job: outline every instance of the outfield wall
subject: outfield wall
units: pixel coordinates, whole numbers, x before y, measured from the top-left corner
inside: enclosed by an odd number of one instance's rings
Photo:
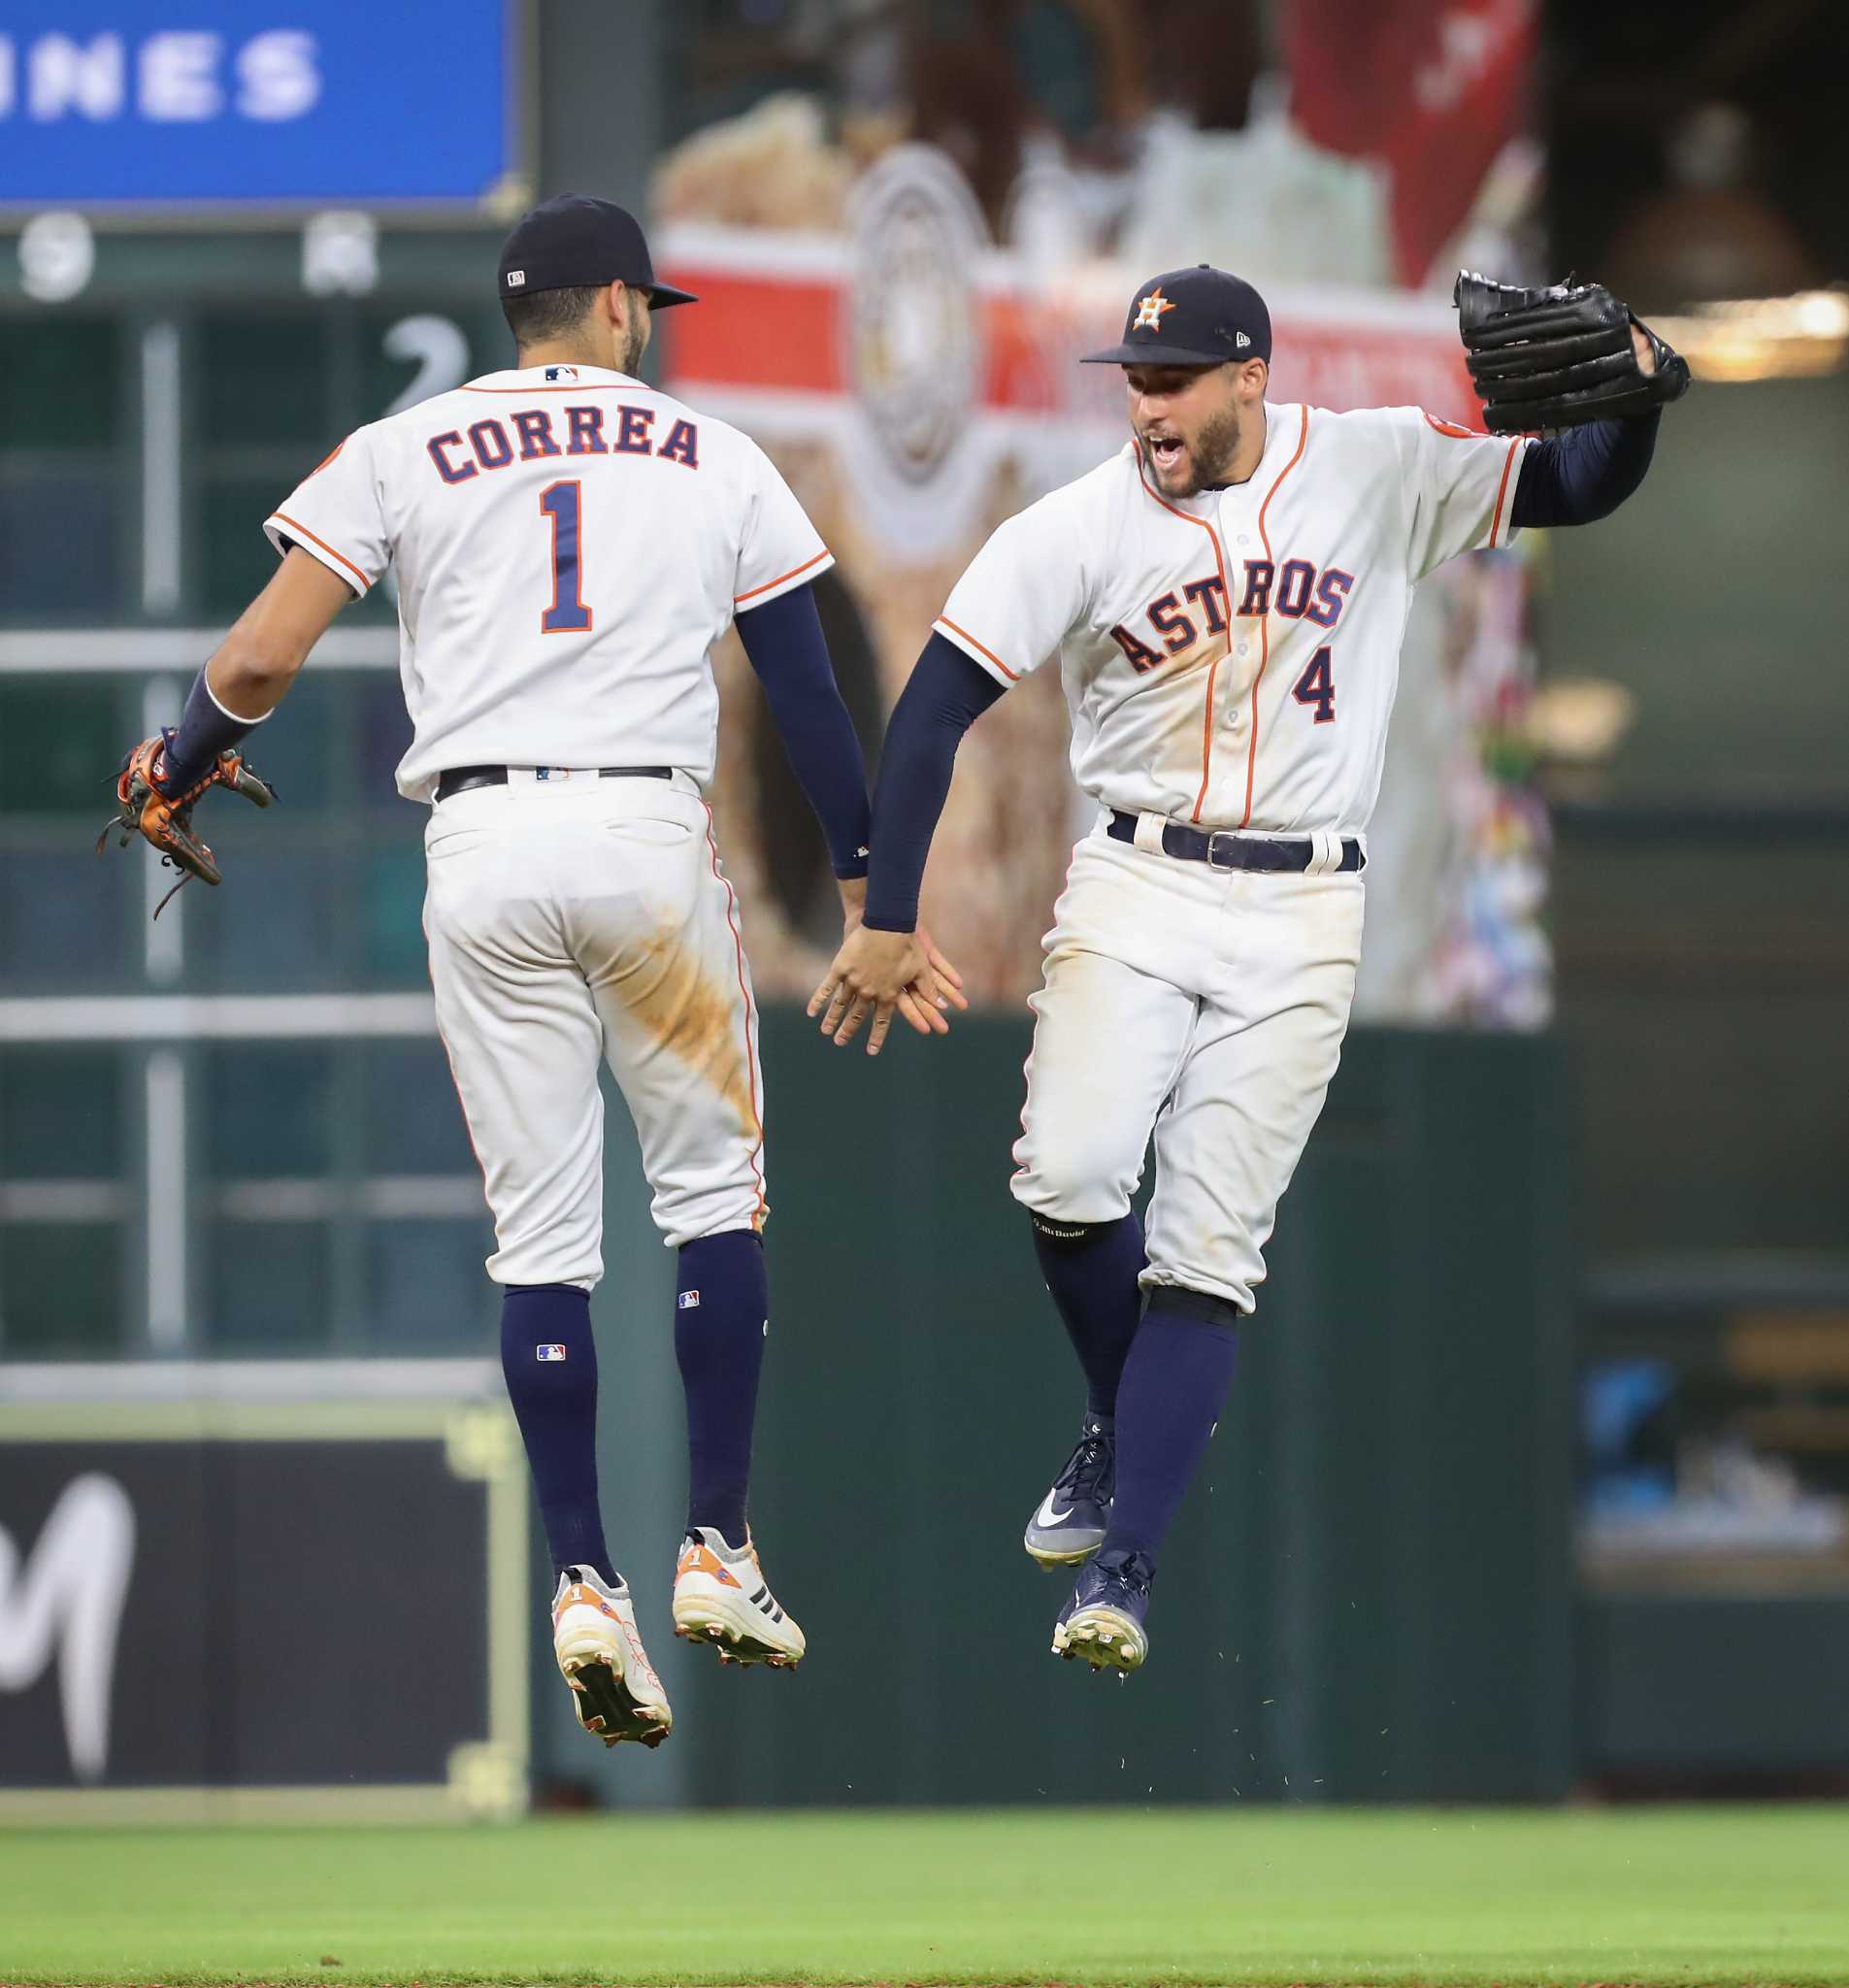
[[[656,1237],[619,1104],[611,1112],[606,1278],[595,1297],[608,1533],[677,1711],[670,1745],[606,1754],[577,1729],[545,1637],[545,1560],[490,1344],[469,1359],[159,1361],[0,1367],[0,1811],[37,1816],[505,1812],[521,1802],[529,1748],[535,1799],[646,1805],[1548,1799],[1571,1781],[1569,1259],[1561,1057],[1549,1038],[1358,1031],[1289,1198],[1231,1408],[1163,1563],[1148,1671],[1123,1684],[1052,1660],[1046,1647],[1062,1586],[1021,1554],[1019,1529],[1070,1444],[1083,1393],[1007,1186],[1028,1033],[1025,1015],[965,1015],[946,1044],[899,1040],[878,1062],[826,1046],[798,1012],[764,1017],[772,1194],[773,1310],[753,1508],[768,1574],[811,1641],[798,1673],[736,1673],[668,1636],[668,1582],[684,1511],[683,1408],[672,1352],[673,1259]],[[399,1323],[453,1332],[434,1288]]]
[[[1028,1037],[1024,1017],[964,1018],[944,1044],[900,1044],[878,1062],[823,1048],[798,1014],[771,1013],[763,1027],[771,1155],[773,1314],[753,1510],[770,1578],[809,1634],[810,1655],[796,1675],[722,1673],[703,1650],[658,1649],[677,1715],[671,1745],[600,1758],[576,1730],[543,1653],[535,1668],[536,1775],[541,1795],[573,1790],[616,1803],[1519,1800],[1558,1797],[1570,1782],[1569,1245],[1563,1060],[1549,1039],[1358,1031],[1286,1205],[1230,1410],[1170,1548],[1157,1586],[1150,1669],[1125,1685],[1054,1661],[1046,1650],[1061,1587],[1021,1554],[1019,1529],[1070,1443],[1083,1394],[1007,1185]],[[612,1153],[608,1277],[598,1296],[606,1497],[612,1549],[639,1591],[645,1634],[664,1637],[667,1570],[684,1479],[678,1396],[666,1329],[673,1285],[626,1153]]]

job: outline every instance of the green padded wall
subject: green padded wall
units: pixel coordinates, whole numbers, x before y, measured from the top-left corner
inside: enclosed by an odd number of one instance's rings
[[[1083,1394],[1007,1185],[1028,1033],[1024,1018],[964,1018],[944,1044],[900,1043],[876,1063],[824,1046],[799,1015],[769,1014],[763,1027],[771,1158],[773,1314],[752,1508],[769,1576],[811,1640],[799,1673],[721,1672],[709,1653],[668,1644],[667,1586],[685,1475],[670,1339],[671,1263],[648,1230],[632,1155],[612,1127],[610,1274],[598,1297],[610,1534],[677,1707],[677,1733],[656,1755],[602,1754],[573,1725],[546,1649],[538,1668],[538,1777],[621,1803],[1522,1800],[1560,1795],[1570,1777],[1568,1248],[1560,1058],[1546,1039],[1357,1033],[1281,1218],[1235,1396],[1157,1580],[1149,1668],[1124,1684],[1053,1660],[1046,1649],[1061,1587],[1020,1553],[1019,1529],[1069,1444]]]

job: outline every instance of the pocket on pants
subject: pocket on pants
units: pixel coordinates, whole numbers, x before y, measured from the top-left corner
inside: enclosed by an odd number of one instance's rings
[[[695,839],[695,830],[687,823],[663,817],[630,817],[604,823],[606,834],[618,843],[637,843],[655,847],[677,847]]]
[[[425,842],[425,854],[428,862],[435,862],[479,848],[487,841],[488,831],[480,825],[464,825],[448,829]]]

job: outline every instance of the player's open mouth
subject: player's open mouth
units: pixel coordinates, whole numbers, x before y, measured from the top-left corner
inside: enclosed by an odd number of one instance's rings
[[[1185,456],[1185,448],[1179,438],[1166,434],[1149,433],[1144,437],[1152,461],[1159,472],[1166,473],[1178,468]]]

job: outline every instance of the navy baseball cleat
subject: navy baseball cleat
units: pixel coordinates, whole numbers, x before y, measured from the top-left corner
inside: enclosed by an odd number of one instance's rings
[[[1112,1670],[1125,1673],[1141,1667],[1149,1646],[1144,1625],[1155,1570],[1147,1555],[1115,1550],[1101,1554],[1079,1573],[1073,1594],[1056,1623],[1051,1649],[1069,1661],[1081,1656],[1097,1671]]]
[[[1115,1454],[1112,1425],[1096,1415],[1088,1414],[1073,1451],[1027,1525],[1022,1542],[1027,1553],[1044,1568],[1077,1565],[1097,1552],[1103,1541],[1114,1490]]]

